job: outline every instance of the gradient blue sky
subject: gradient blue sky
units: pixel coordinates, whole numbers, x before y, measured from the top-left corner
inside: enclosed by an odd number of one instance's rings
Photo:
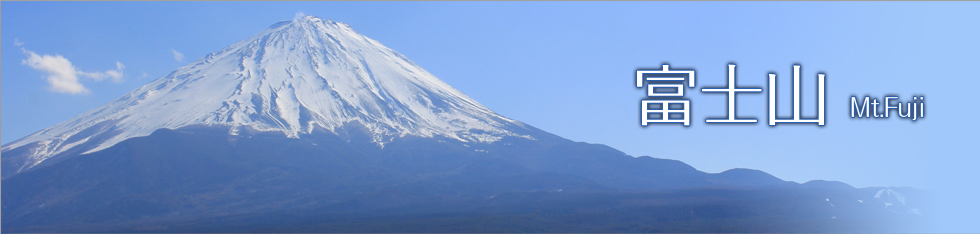
[[[299,12],[350,24],[356,30],[403,54],[444,81],[501,114],[573,140],[610,145],[631,155],[678,159],[706,172],[719,172],[732,168],[758,168],[786,180],[804,182],[815,179],[838,180],[857,186],[904,186],[974,193],[978,174],[977,129],[974,87],[978,86],[980,3],[971,2],[428,2],[3,2],[2,13],[2,142],[7,143],[95,108],[204,55],[246,38],[278,21],[290,20]],[[791,64],[803,65],[804,115],[815,115],[815,73],[827,73],[827,125],[819,128],[813,124],[766,126],[765,94],[739,94],[739,116],[760,118],[761,124],[735,125],[707,125],[703,119],[725,115],[726,98],[721,94],[702,94],[699,88],[725,86],[727,63],[736,63],[739,86],[766,86],[766,73],[775,72],[780,81],[780,115],[790,114]],[[677,67],[697,69],[697,88],[687,90],[694,106],[692,127],[668,124],[639,127],[639,102],[645,91],[634,87],[634,71],[639,68],[656,68],[665,62]],[[27,56],[23,50],[66,57],[79,71],[94,72],[116,69],[116,61],[125,65],[122,82],[82,80],[89,94],[52,93],[44,79],[45,74],[21,63]],[[850,95],[880,97],[896,93],[904,102],[914,95],[926,95],[926,118],[916,122],[894,117],[886,120],[850,119],[847,111]],[[184,60],[177,61],[172,50],[184,54]]]

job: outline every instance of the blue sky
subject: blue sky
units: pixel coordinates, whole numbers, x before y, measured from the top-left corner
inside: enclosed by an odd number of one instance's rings
[[[844,181],[855,186],[903,186],[973,193],[977,171],[977,127],[970,88],[978,86],[978,72],[980,3],[971,2],[426,2],[4,2],[2,10],[2,114],[2,143],[12,141],[95,108],[204,55],[248,37],[279,21],[290,20],[299,12],[350,24],[356,30],[403,54],[444,81],[501,114],[573,140],[610,145],[631,155],[678,159],[706,172],[720,172],[734,167],[760,169],[786,180],[801,182],[817,179]],[[699,88],[725,86],[728,62],[737,64],[737,81],[740,86],[766,87],[766,74],[774,71],[779,79],[780,116],[790,114],[791,64],[803,65],[803,115],[815,115],[814,80],[817,72],[827,73],[827,125],[821,128],[811,124],[766,126],[765,94],[739,94],[739,116],[760,118],[761,124],[733,125],[705,125],[704,118],[724,116],[726,100],[723,94],[702,94]],[[634,87],[633,73],[639,68],[657,68],[663,63],[697,70],[697,88],[686,90],[694,106],[692,127],[666,124],[639,127],[639,103],[645,91]],[[915,95],[927,96],[926,118],[915,122],[894,117],[884,120],[850,119],[847,111],[850,95],[882,97],[893,93],[905,102]],[[51,87],[42,68],[30,66],[30,53],[62,57],[69,60],[86,92],[72,94]],[[118,82],[109,72],[121,72]]]

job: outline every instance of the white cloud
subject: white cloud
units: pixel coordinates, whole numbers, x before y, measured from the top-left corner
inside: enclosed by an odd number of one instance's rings
[[[91,92],[78,81],[80,77],[88,78],[96,81],[100,81],[109,78],[116,82],[121,82],[123,75],[123,70],[125,66],[119,62],[116,63],[116,70],[110,70],[103,72],[87,72],[81,71],[74,67],[69,60],[60,55],[39,55],[34,52],[22,48],[22,50],[29,58],[22,60],[22,64],[26,65],[36,70],[47,74],[46,80],[49,85],[49,90],[56,92],[74,94],[85,94]]]
[[[306,14],[302,12],[297,12],[294,16],[293,22],[294,20],[294,22],[306,16]]]
[[[88,72],[76,71],[80,75],[88,77],[96,81],[101,81],[107,78],[111,78],[115,82],[121,82],[122,72],[125,67],[123,64],[117,61],[116,64],[117,70],[108,70],[104,72]]]
[[[172,54],[173,52],[174,59],[178,62],[182,62],[183,58],[184,60],[184,55],[181,53],[173,49],[171,49]]]
[[[25,44],[18,39],[16,37],[14,40],[14,45],[19,47],[20,46],[21,46]]]

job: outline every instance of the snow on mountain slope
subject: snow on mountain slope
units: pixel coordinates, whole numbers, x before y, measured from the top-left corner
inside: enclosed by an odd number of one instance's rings
[[[498,115],[432,75],[400,54],[356,32],[346,24],[306,16],[292,21],[280,22],[249,38],[210,54],[107,104],[66,121],[3,146],[4,154],[23,145],[29,148],[21,155],[23,163],[16,171],[22,171],[83,143],[97,146],[81,150],[87,153],[107,148],[125,139],[147,135],[160,128],[174,129],[195,124],[232,126],[231,134],[244,127],[262,131],[280,131],[292,138],[319,128],[334,131],[356,121],[371,131],[374,142],[382,146],[396,136],[449,137],[463,141],[494,142],[505,136],[532,138],[509,131],[508,128],[523,127],[522,123]]]

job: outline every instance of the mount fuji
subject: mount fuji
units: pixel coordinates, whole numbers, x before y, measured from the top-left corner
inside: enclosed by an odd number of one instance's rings
[[[677,160],[630,156],[608,146],[571,141],[496,113],[430,74],[406,57],[357,32],[344,23],[306,16],[275,24],[253,36],[197,60],[96,109],[2,146],[2,226],[4,232],[545,232],[869,231],[905,231],[931,211],[916,200],[924,195],[910,188],[888,188],[904,194],[903,208],[915,209],[915,214],[897,212],[865,204],[882,188],[857,189],[840,182],[817,181],[803,184],[785,181],[758,170],[734,169],[720,173],[705,173]]]
[[[36,166],[65,152],[74,151],[89,153],[102,150],[129,138],[145,136],[160,128],[175,129],[191,125],[229,126],[232,136],[243,129],[281,132],[293,138],[321,129],[336,133],[349,124],[358,124],[368,130],[373,142],[381,146],[392,141],[393,137],[416,136],[426,137],[441,136],[466,142],[495,142],[504,137],[534,138],[507,129],[519,131],[525,127],[520,122],[498,115],[440,80],[400,54],[356,32],[346,24],[306,16],[295,21],[281,22],[247,39],[210,54],[107,104],[71,119],[3,146],[3,152],[22,147],[28,152],[4,162],[4,177]]]

